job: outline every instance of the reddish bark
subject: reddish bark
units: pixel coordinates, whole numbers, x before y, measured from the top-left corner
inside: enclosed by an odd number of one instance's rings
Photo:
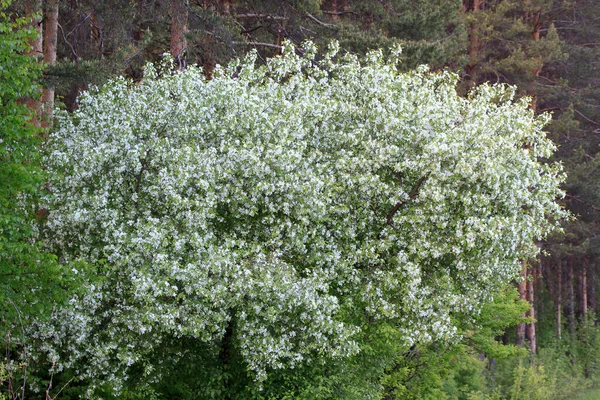
[[[571,335],[571,339],[575,337],[575,328],[576,330],[575,321],[575,302],[574,279],[574,274],[573,265],[572,261],[567,261],[568,277],[568,285],[569,283],[568,292],[568,315],[569,331]]]
[[[53,66],[56,64],[57,52],[57,42],[58,22],[59,4],[59,0],[49,0],[47,6],[45,13],[44,39],[43,50],[43,60],[46,65]],[[42,125],[50,128],[53,123],[53,115],[55,91],[54,87],[47,87],[42,90],[43,118]]]
[[[187,49],[188,17],[188,8],[187,1],[181,0],[172,0],[170,9],[171,15],[171,30],[170,53],[174,60],[176,69],[185,69],[187,65],[187,61],[186,57]]]
[[[530,274],[529,279],[527,279],[527,299],[531,306],[530,310],[527,313],[527,317],[532,320],[527,324],[526,329],[526,336],[529,343],[530,350],[531,354],[535,354],[537,349],[537,345],[535,323],[535,298],[534,285],[536,278],[536,273],[535,275],[536,267],[529,270]]]
[[[42,0],[30,0],[26,2],[26,13],[31,19],[30,23],[37,33],[30,43],[31,48],[27,54],[37,61],[41,61],[43,57],[43,49],[42,44],[43,36],[42,5]],[[30,97],[24,100],[24,102],[30,110],[32,114],[32,121],[35,126],[40,127],[42,118],[42,102],[37,98]]]
[[[481,47],[479,27],[477,21],[470,23],[469,30],[469,63],[466,68],[467,80],[468,78],[469,86],[476,84],[477,78],[477,72],[479,61],[479,52]],[[470,8],[466,8],[464,1],[463,4],[463,8],[466,9],[472,13],[477,13],[482,9],[483,0],[473,0],[473,4]]]
[[[522,262],[521,276],[521,280],[518,285],[518,290],[520,300],[527,300],[527,266],[525,261]],[[517,325],[516,340],[516,344],[522,347],[525,345],[526,325],[525,323],[520,323]],[[527,317],[527,312],[520,316],[524,318]]]
[[[555,298],[556,298],[556,319],[557,327],[556,329],[558,338],[561,339],[562,335],[562,274],[562,260],[558,262],[557,269],[557,290]]]

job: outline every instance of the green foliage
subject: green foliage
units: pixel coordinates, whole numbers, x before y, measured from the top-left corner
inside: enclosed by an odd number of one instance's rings
[[[35,240],[38,227],[38,207],[35,203],[45,179],[40,166],[39,148],[42,142],[39,134],[30,122],[31,114],[22,100],[29,96],[38,97],[36,81],[42,70],[25,52],[29,50],[28,43],[35,33],[26,27],[26,20],[22,18],[13,19],[6,11],[9,3],[2,0],[0,10],[0,174],[2,180],[0,191],[0,334],[3,338],[15,325],[33,316],[49,312],[52,302],[48,300],[58,295],[57,288],[46,284],[60,279],[58,267],[53,256],[43,251],[40,243]]]
[[[34,37],[35,31],[28,27],[28,19],[18,18],[6,11],[10,3],[3,0],[0,4],[0,176],[2,180],[0,187],[0,336],[3,347],[3,357],[0,361],[1,380],[0,399],[6,393],[11,399],[16,395],[13,391],[19,388],[36,354],[32,354],[32,340],[26,334],[32,323],[47,319],[56,303],[68,298],[70,290],[75,284],[65,267],[57,262],[56,256],[48,252],[39,238],[46,213],[38,203],[47,177],[40,165],[41,132],[35,128],[31,122],[32,115],[23,101],[27,98],[35,98],[39,96],[37,83],[43,68],[28,55],[29,43]]]
[[[475,328],[468,337],[471,344],[478,352],[483,353],[489,358],[494,359],[500,359],[512,357],[519,355],[525,355],[526,350],[513,345],[505,345],[500,343],[496,338],[504,334],[507,328],[516,326],[519,322],[525,322],[521,316],[530,309],[531,305],[526,301],[520,299],[515,287],[501,292],[495,296],[493,302],[487,303],[483,306],[481,312],[477,317],[477,324]]]
[[[555,393],[555,387],[556,383],[552,377],[548,375],[543,365],[539,365],[533,360],[528,367],[524,367],[520,359],[519,364],[515,369],[513,379],[513,383],[507,398],[511,400],[527,399],[536,400],[543,400],[552,398]]]

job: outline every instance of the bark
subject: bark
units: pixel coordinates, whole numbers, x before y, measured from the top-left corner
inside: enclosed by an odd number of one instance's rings
[[[231,1],[229,0],[219,0],[219,4],[220,12],[223,14],[230,14],[231,10]]]
[[[523,279],[519,282],[518,287],[519,298],[522,300],[527,300],[527,266],[525,260],[522,263],[521,278]],[[523,347],[525,345],[526,323],[520,323],[517,325],[516,340],[516,345]],[[527,313],[525,313],[520,316],[523,318],[527,317]]]
[[[474,86],[477,82],[477,70],[479,66],[479,52],[481,48],[479,26],[476,20],[469,25],[469,63],[466,68],[467,78],[470,87]],[[483,0],[473,0],[472,6],[469,10],[474,16],[482,9]]]
[[[324,14],[330,15],[334,21],[340,20],[340,16],[353,12],[347,10],[347,0],[330,0],[328,1],[323,1],[321,4],[321,9]],[[384,9],[388,10],[386,9],[390,8],[383,3]]]
[[[557,269],[557,281],[556,304],[556,322],[557,326],[556,328],[557,336],[560,340],[562,336],[562,280],[563,276],[562,271],[562,265],[563,261],[562,260],[558,262]]]
[[[532,39],[536,42],[540,40],[540,35],[542,26],[541,21],[541,10],[539,10],[534,13],[532,20]],[[535,113],[537,109],[537,94],[532,92],[530,95],[532,99],[531,106]],[[535,68],[532,72],[533,78],[536,79],[541,72],[541,67]]]
[[[583,318],[584,323],[587,327],[587,321],[588,299],[588,295],[587,290],[588,292],[587,277],[587,260],[584,260],[584,263],[581,275],[581,289],[582,295],[581,302]]]
[[[531,354],[536,354],[537,346],[536,334],[535,323],[535,298],[534,285],[536,277],[534,272],[536,268],[533,268],[529,271],[531,275],[527,281],[527,299],[531,306],[530,310],[527,313],[527,317],[532,320],[527,324],[526,329],[526,336],[529,342],[530,350]]]
[[[90,31],[90,42],[92,47],[96,50],[98,58],[102,58],[104,50],[103,47],[103,24],[99,18],[96,15],[95,11],[91,10],[89,11]],[[133,31],[134,40],[141,40],[143,32],[138,30]]]
[[[186,68],[187,64],[186,56],[187,48],[188,18],[188,7],[187,0],[172,0],[170,5],[171,19],[171,30],[170,53],[175,62],[176,69],[180,70]]]
[[[31,49],[27,54],[38,62],[43,60],[43,55],[42,37],[43,32],[42,9],[42,0],[28,0],[26,3],[26,13],[31,19],[30,25],[36,30],[37,35],[30,43]],[[37,98],[28,98],[24,100],[24,102],[30,110],[32,114],[32,122],[37,127],[41,127],[42,113],[42,102]]]
[[[43,49],[43,61],[48,66],[52,66],[56,65],[57,51],[58,16],[59,8],[59,0],[50,0],[47,4],[47,8],[45,12],[44,40]],[[55,89],[53,84],[42,90],[43,118],[42,125],[50,128],[53,124],[53,116]]]
[[[574,280],[573,261],[567,261],[568,275],[568,281],[569,285],[568,290],[568,315],[569,331],[571,335],[572,341],[575,337],[575,328],[576,330],[575,321],[575,295]]]
[[[596,274],[593,269],[591,269],[589,279],[590,277],[589,292],[589,300],[588,298],[590,308],[597,316],[597,304],[596,289],[597,281]]]

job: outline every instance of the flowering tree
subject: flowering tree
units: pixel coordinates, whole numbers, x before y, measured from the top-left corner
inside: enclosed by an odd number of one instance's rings
[[[90,280],[87,294],[73,299],[71,307],[60,312],[63,323],[38,330],[43,338],[61,338],[64,354],[87,361],[79,366],[80,373],[110,382],[114,390],[135,371],[148,379],[159,377],[163,360],[182,358],[192,350],[202,354],[207,365],[242,364],[258,383],[268,378],[270,372],[297,367],[316,359],[347,357],[361,351],[360,327],[382,321],[394,326],[406,345],[456,338],[456,320],[474,315],[493,293],[519,274],[519,260],[537,254],[535,242],[555,228],[563,212],[554,200],[560,196],[561,166],[539,162],[555,149],[542,130],[547,116],[535,117],[525,100],[515,100],[513,87],[482,85],[466,99],[456,94],[457,77],[449,73],[430,74],[426,68],[403,74],[378,51],[361,60],[349,55],[338,58],[335,43],[320,60],[313,45],[307,44],[301,57],[290,44],[283,55],[257,67],[254,55],[217,71],[209,82],[196,67],[174,73],[149,65],[139,85],[120,79],[81,95],[77,112],[58,115],[59,127],[51,140],[47,162],[53,175],[48,242],[66,260],[83,260],[97,266],[97,276]]]

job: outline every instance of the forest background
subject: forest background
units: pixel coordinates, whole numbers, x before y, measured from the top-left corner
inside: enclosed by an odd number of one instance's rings
[[[371,377],[382,386],[382,398],[571,398],[597,384],[599,377],[600,338],[597,326],[600,243],[600,101],[600,3],[594,0],[472,0],[454,1],[432,0],[350,0],[238,1],[228,0],[168,1],[90,1],[29,0],[2,3],[3,60],[14,59],[13,70],[2,69],[3,113],[13,106],[21,116],[33,113],[32,126],[14,131],[25,152],[17,159],[3,147],[1,170],[11,184],[1,187],[3,233],[2,254],[21,254],[18,263],[2,258],[1,313],[6,350],[2,373],[2,396],[17,398],[24,372],[30,371],[27,380],[47,389],[48,398],[78,398],[86,387],[67,371],[55,374],[47,360],[16,362],[23,343],[19,343],[19,320],[47,316],[54,301],[61,301],[67,287],[76,289],[78,283],[59,268],[54,257],[26,239],[35,233],[26,230],[28,218],[44,219],[43,211],[22,217],[14,206],[18,192],[36,192],[44,178],[35,150],[51,127],[55,102],[67,110],[75,109],[78,92],[121,74],[139,81],[145,62],[159,60],[168,50],[179,69],[197,63],[210,79],[217,64],[225,64],[255,48],[263,61],[280,53],[285,39],[301,47],[308,38],[324,49],[332,39],[339,41],[342,52],[361,55],[372,49],[402,45],[401,68],[409,70],[426,63],[434,70],[448,70],[459,74],[462,94],[484,82],[516,84],[520,96],[529,96],[535,113],[552,112],[552,120],[546,129],[558,148],[555,158],[563,163],[567,174],[563,204],[577,218],[564,223],[564,232],[538,244],[544,250],[540,258],[523,262],[522,281],[515,283],[518,295],[508,291],[486,307],[474,325],[464,327],[464,341],[453,346],[415,346],[402,352],[383,376]],[[151,388],[156,398],[198,398],[192,373],[174,370],[169,379]],[[331,382],[308,382],[322,398],[335,398]],[[34,286],[43,281],[43,301],[32,301],[24,287]],[[148,398],[148,388],[139,389],[127,387],[122,398]],[[11,135],[7,118],[3,118],[5,141]],[[47,268],[36,267],[40,253]],[[225,391],[215,397],[234,396]],[[28,268],[13,271],[17,264]]]

